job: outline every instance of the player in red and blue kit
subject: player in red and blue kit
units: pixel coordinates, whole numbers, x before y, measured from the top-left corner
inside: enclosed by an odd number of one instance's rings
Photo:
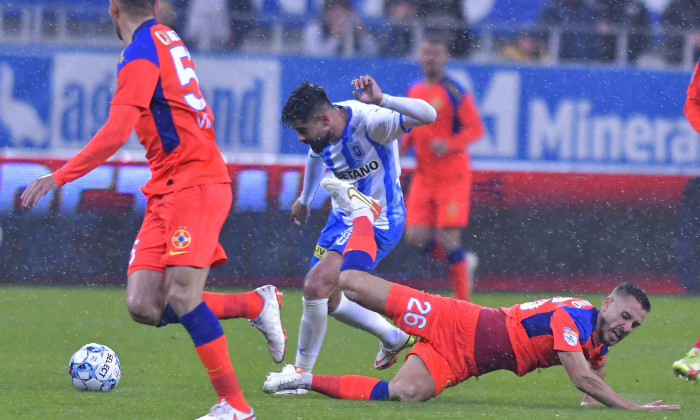
[[[700,256],[696,254],[695,242],[698,235],[697,230],[689,227],[694,226],[697,216],[697,206],[698,186],[700,186],[700,176],[687,182],[679,211],[679,216],[682,221],[679,229],[678,252],[677,258],[683,270],[679,274],[681,281],[690,293],[699,291],[697,284],[697,267],[699,263]],[[684,113],[691,126],[696,132],[700,133],[700,62],[696,62],[694,72],[690,83],[687,89],[687,95],[684,107]],[[690,381],[697,381],[700,376],[700,335],[697,341],[683,357],[672,364],[672,368],[676,376],[684,378]]]
[[[255,415],[243,396],[229,357],[227,342],[219,319],[246,317],[265,335],[272,358],[279,363],[284,358],[286,338],[281,323],[279,307],[281,303],[277,289],[271,284],[243,294],[216,294],[202,291],[210,270],[228,260],[217,239],[231,207],[232,193],[228,171],[216,144],[212,125],[214,117],[202,94],[192,60],[184,44],[173,30],[156,22],[155,15],[159,0],[111,0],[110,13],[118,36],[126,45],[118,64],[117,88],[112,101],[108,121],[81,151],[61,168],[32,182],[20,197],[25,207],[34,207],[44,195],[86,174],[104,162],[125,144],[134,129],[145,149],[152,176],[142,189],[148,200],[143,222],[131,251],[127,273],[126,303],[130,314],[136,322],[159,326],[179,322],[185,327],[218,395],[218,402],[203,419],[254,419]]]
[[[424,401],[439,395],[446,388],[457,384],[473,376],[479,376],[495,370],[509,370],[521,376],[535,369],[562,364],[575,386],[586,394],[583,403],[590,404],[597,400],[610,407],[633,409],[679,409],[678,405],[661,405],[661,401],[640,405],[630,402],[611,389],[604,381],[606,355],[609,347],[617,343],[642,324],[651,306],[644,291],[632,283],[624,283],[615,288],[598,309],[583,298],[555,297],[498,309],[484,307],[470,302],[434,295],[376,277],[369,273],[378,249],[371,231],[375,213],[367,210],[379,205],[347,184],[341,187],[336,180],[333,185],[323,185],[353,221],[353,230],[346,246],[340,279],[340,287],[348,298],[369,309],[384,314],[407,333],[420,338],[406,356],[404,364],[389,382],[359,375],[329,376],[310,374],[298,369],[269,374],[263,386],[265,392],[272,393],[287,389],[309,389],[338,399]]]

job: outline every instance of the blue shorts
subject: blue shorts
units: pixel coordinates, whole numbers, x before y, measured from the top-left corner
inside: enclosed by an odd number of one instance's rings
[[[310,267],[313,268],[327,251],[333,250],[343,254],[348,240],[352,231],[352,225],[345,224],[342,217],[337,216],[335,212],[331,212],[328,220],[318,239]],[[377,255],[372,268],[375,268],[378,263],[397,245],[401,238],[404,230],[405,220],[402,220],[400,223],[387,229],[374,229],[377,246]]]

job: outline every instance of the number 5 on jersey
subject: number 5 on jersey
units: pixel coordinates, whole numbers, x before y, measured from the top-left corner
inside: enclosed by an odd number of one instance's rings
[[[181,86],[184,87],[191,85],[194,80],[194,84],[190,87],[191,91],[182,96],[183,98],[190,107],[197,111],[201,111],[205,109],[207,104],[201,93],[197,76],[193,67],[191,58],[187,49],[182,45],[176,45],[169,50],[173,60],[174,64]],[[188,65],[185,64],[185,59],[187,59]]]

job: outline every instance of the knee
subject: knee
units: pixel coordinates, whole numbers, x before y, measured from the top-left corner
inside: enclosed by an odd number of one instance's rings
[[[356,286],[357,282],[357,271],[353,270],[341,271],[339,277],[339,287],[343,292],[350,300],[356,300],[352,298],[357,294]]]
[[[404,381],[390,381],[390,392],[393,397],[398,399],[401,401],[425,401],[433,397],[427,393],[425,387],[421,387],[419,383]]]
[[[305,298],[314,300],[319,299],[327,299],[337,287],[337,277],[329,275],[322,275],[324,274],[311,270],[313,271],[309,272],[304,280],[304,294]]]
[[[413,229],[407,228],[404,235],[404,239],[409,246],[416,249],[422,250],[426,248],[428,244],[429,237],[421,232]]]
[[[129,314],[133,320],[139,323],[147,325],[156,325],[159,323],[162,316],[162,308],[157,308],[150,302],[138,296],[127,296],[126,303]]]

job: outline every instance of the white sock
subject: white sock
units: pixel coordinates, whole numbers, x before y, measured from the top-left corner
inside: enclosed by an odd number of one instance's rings
[[[341,300],[336,310],[329,314],[335,319],[346,324],[363,330],[372,334],[381,340],[385,348],[392,350],[396,349],[402,346],[408,338],[408,334],[391,324],[388,320],[378,313],[372,311],[350,300],[341,292]]]
[[[298,342],[298,347],[296,356],[295,365],[307,372],[311,372],[315,364],[321,348],[325,335],[327,327],[328,303],[328,299],[324,299],[308,301],[302,297],[303,305],[303,311],[300,324]]]

